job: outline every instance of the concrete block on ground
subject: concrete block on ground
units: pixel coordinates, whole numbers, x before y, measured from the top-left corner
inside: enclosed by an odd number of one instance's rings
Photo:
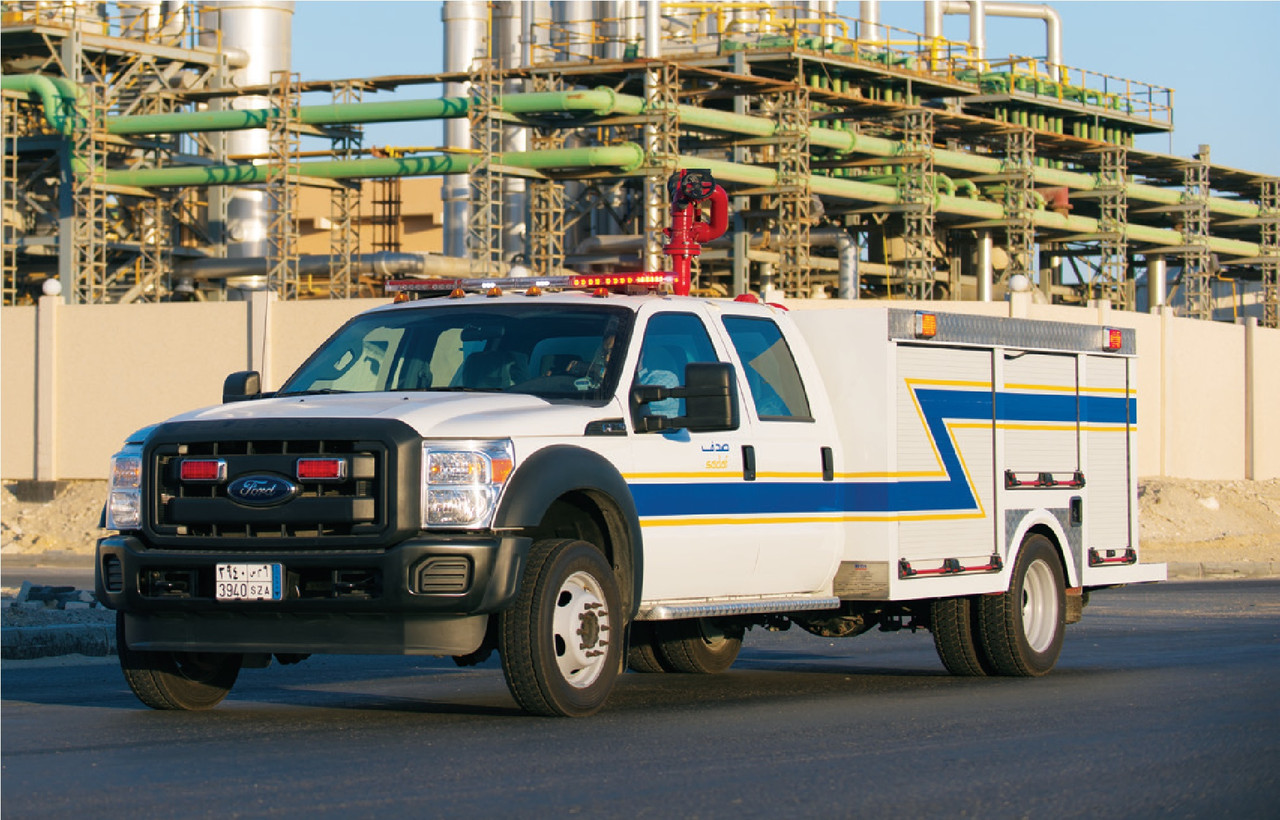
[[[116,654],[115,628],[104,625],[76,624],[72,625],[37,627],[7,627],[0,631],[0,658],[7,660],[24,660],[72,654],[101,657]]]

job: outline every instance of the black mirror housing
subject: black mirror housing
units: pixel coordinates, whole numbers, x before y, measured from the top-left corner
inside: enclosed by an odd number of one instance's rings
[[[639,415],[636,419],[637,432],[645,433],[685,428],[693,432],[714,432],[736,430],[740,425],[736,381],[731,364],[715,362],[711,363],[688,363],[685,375],[686,386],[681,388],[669,388],[651,385],[638,385],[631,390],[631,401],[634,407],[671,398],[685,399],[686,415],[678,417],[651,415]]]
[[[684,426],[695,432],[710,432],[734,430],[740,426],[736,380],[730,363],[691,363],[686,366],[686,387],[681,390],[686,403]]]
[[[223,403],[228,403],[255,399],[261,397],[261,374],[257,371],[248,370],[231,373],[224,381],[222,399]]]

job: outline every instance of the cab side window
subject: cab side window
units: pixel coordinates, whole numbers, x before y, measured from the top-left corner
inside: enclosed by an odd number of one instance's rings
[[[656,385],[666,387],[685,387],[685,366],[691,362],[718,362],[713,345],[701,320],[697,315],[686,313],[659,313],[650,318],[645,331],[635,383],[641,385]],[[675,398],[648,403],[647,414],[672,417],[685,415],[684,400]]]
[[[724,317],[724,326],[744,367],[745,375],[758,417],[764,420],[811,420],[810,409],[802,382],[793,356],[777,325],[767,318]]]

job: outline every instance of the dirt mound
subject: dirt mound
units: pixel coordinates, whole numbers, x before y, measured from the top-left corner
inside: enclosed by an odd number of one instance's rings
[[[28,556],[93,554],[96,539],[103,533],[98,526],[107,491],[106,481],[74,481],[62,486],[53,501],[45,503],[21,501],[13,494],[14,482],[5,482],[0,494],[0,555],[7,557],[18,555]]]
[[[1143,561],[1162,561],[1251,562],[1280,561],[1280,479],[1261,481],[1202,481],[1163,478],[1141,481],[1139,490],[1140,540]]]

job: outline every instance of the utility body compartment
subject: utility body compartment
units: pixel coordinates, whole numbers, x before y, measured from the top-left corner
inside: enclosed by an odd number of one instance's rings
[[[975,594],[1007,590],[1012,559],[1027,533],[1036,528],[1051,532],[1061,551],[1069,587],[1090,587],[1164,579],[1164,566],[1138,564],[1136,481],[1136,348],[1132,330],[1122,330],[1119,350],[1106,350],[1107,329],[1089,326],[875,307],[792,311],[791,316],[809,347],[834,412],[838,446],[835,478],[842,488],[837,519],[843,531],[840,566],[833,580],[833,594],[844,600],[904,600]],[[933,336],[923,337],[917,328],[926,314],[937,325]]]

